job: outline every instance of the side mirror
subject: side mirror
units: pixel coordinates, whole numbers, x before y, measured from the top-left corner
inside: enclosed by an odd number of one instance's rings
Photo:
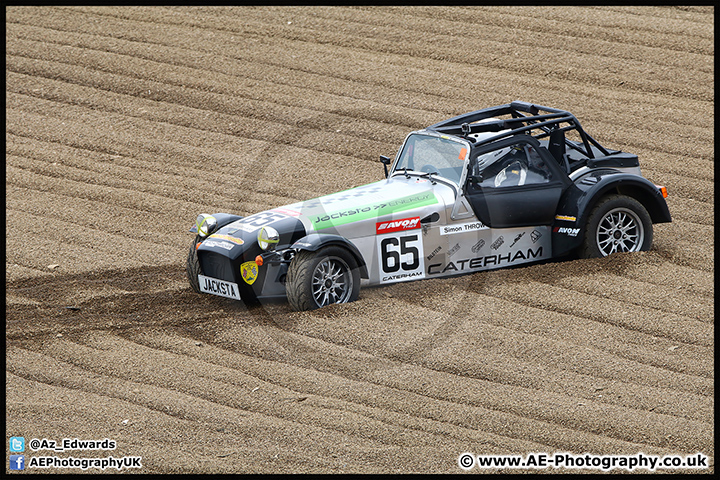
[[[380,162],[383,163],[385,176],[386,178],[389,176],[388,167],[391,163],[391,161],[389,157],[382,155],[380,155]]]

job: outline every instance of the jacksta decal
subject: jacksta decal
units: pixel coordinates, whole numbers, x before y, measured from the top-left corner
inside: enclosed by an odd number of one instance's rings
[[[316,230],[340,226],[355,221],[364,220],[373,216],[379,216],[387,214],[400,212],[412,208],[417,208],[437,203],[438,201],[433,192],[428,192],[420,194],[404,197],[380,203],[371,204],[355,208],[343,210],[320,216],[316,216],[311,220]]]

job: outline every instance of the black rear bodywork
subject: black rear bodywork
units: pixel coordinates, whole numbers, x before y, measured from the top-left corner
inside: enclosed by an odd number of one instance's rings
[[[607,148],[586,133],[575,116],[567,111],[519,101],[471,112],[435,124],[425,129],[463,138],[471,144],[470,162],[467,167],[472,168],[472,160],[482,154],[521,141],[535,148],[549,169],[554,173],[552,181],[542,184],[520,186],[507,190],[475,186],[469,176],[464,186],[464,193],[479,220],[493,228],[503,228],[536,225],[553,225],[553,256],[563,255],[578,247],[583,241],[585,223],[592,206],[605,195],[616,193],[635,198],[645,207],[654,223],[672,222],[666,201],[658,187],[637,173],[627,172],[640,166],[637,155]],[[473,134],[482,134],[481,138],[473,138]],[[558,232],[567,232],[569,228],[573,235]]]

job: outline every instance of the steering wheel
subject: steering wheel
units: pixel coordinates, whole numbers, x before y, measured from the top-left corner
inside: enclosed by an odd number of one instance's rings
[[[520,162],[515,161],[499,172],[495,178],[494,183],[495,187],[508,186],[521,186],[525,184],[527,173],[527,167]]]
[[[437,173],[437,168],[430,164],[425,164],[421,169],[422,172],[427,173]]]

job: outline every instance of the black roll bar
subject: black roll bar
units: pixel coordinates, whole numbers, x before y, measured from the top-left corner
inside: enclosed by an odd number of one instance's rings
[[[576,117],[567,111],[544,106],[537,105],[522,101],[515,101],[511,103],[483,109],[456,116],[425,128],[440,133],[463,137],[472,133],[509,131],[475,142],[474,146],[480,146],[507,137],[532,130],[539,129],[545,132],[534,136],[539,139],[548,136],[553,129],[562,128],[563,131],[576,130],[580,136],[586,151],[582,152],[575,144],[565,139],[566,145],[581,152],[590,158],[595,158],[590,143],[599,149],[606,156],[610,152],[584,131]],[[496,119],[503,115],[511,115],[511,119]],[[568,123],[568,126],[560,127],[560,123]]]

